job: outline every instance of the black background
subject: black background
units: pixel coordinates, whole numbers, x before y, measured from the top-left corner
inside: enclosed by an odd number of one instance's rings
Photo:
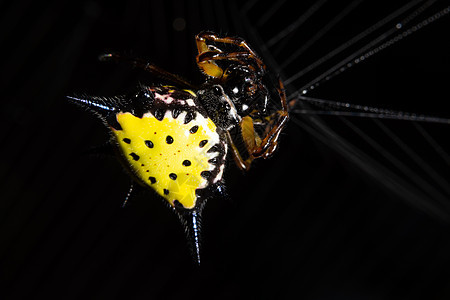
[[[280,149],[272,159],[256,162],[248,174],[242,174],[229,159],[225,177],[230,200],[209,201],[204,211],[202,266],[197,267],[190,256],[182,228],[174,214],[149,192],[133,199],[126,208],[121,208],[130,180],[114,159],[82,155],[83,151],[107,141],[107,129],[89,114],[68,103],[64,96],[79,93],[108,96],[126,93],[140,83],[149,84],[159,82],[148,74],[121,64],[99,63],[98,54],[111,50],[147,58],[162,67],[198,83],[203,80],[195,65],[195,34],[204,29],[245,38],[281,78],[286,79],[400,7],[378,2],[362,3],[301,57],[283,68],[277,68],[343,8],[326,3],[302,26],[273,46],[266,44],[273,36],[294,23],[314,3],[309,1],[286,1],[267,3],[260,1],[130,1],[115,3],[95,1],[51,1],[44,3],[22,0],[0,5],[0,42],[3,52],[0,69],[2,137],[0,232],[0,297],[6,299],[53,297],[60,299],[286,299],[448,299],[450,295],[450,243],[448,189],[449,161],[447,155],[439,156],[438,151],[448,149],[449,126],[425,123],[422,128],[430,134],[425,139],[413,122],[382,120],[380,126],[386,126],[407,145],[398,148],[397,139],[387,136],[376,121],[361,118],[313,117],[292,113],[290,122],[281,139]],[[447,15],[320,86],[309,96],[447,117],[450,50],[447,44],[449,19]],[[445,7],[445,1],[438,1],[404,28],[416,24]],[[313,79],[312,75],[286,85],[288,96]],[[356,49],[350,48],[323,66],[323,72]],[[176,31],[173,21],[178,18],[185,20],[186,26]],[[370,147],[363,138],[373,138],[383,149]],[[393,19],[384,29],[392,29],[406,14]],[[347,125],[347,120],[364,133],[362,138]],[[352,142],[361,152],[350,152]],[[365,37],[360,45],[368,44],[372,37]],[[333,139],[327,127],[339,136]],[[430,136],[440,145],[430,143]],[[410,157],[409,149],[418,155]]]

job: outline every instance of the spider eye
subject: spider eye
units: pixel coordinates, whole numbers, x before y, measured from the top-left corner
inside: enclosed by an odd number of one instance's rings
[[[222,96],[223,94],[223,93],[222,89],[218,86],[217,85],[213,87],[213,93],[217,96]]]
[[[237,95],[237,93],[238,95],[240,91],[238,87],[236,85],[232,90],[233,94]]]
[[[257,85],[252,82],[247,85],[246,86],[246,93],[248,96],[252,96],[256,93],[257,89]]]
[[[135,94],[135,98],[151,98],[151,96],[148,90],[146,89],[142,89],[140,90]]]

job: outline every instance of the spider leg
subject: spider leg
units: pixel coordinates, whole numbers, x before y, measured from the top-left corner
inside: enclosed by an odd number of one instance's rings
[[[243,48],[252,55],[256,57],[257,57],[257,55],[250,47],[244,39],[237,37],[220,37],[215,34],[211,32],[210,32],[205,31],[200,33],[196,36],[196,40],[197,46],[199,53],[202,53],[210,50],[205,42],[209,41],[227,44],[232,44]],[[264,65],[263,62],[262,65]]]
[[[224,76],[224,70],[213,61],[218,60],[229,60],[238,62],[243,64],[252,59],[256,65],[255,71],[262,74],[265,70],[265,66],[261,59],[257,55],[248,45],[245,40],[240,38],[226,37],[222,38],[213,33],[207,32],[202,32],[196,36],[196,42],[199,54],[198,54],[196,59],[199,67],[207,75],[220,79]],[[232,44],[240,48],[243,48],[243,51],[231,52],[225,52],[218,48],[212,45],[208,45],[208,42],[212,42],[228,44]]]
[[[279,79],[279,86],[278,91],[281,101],[282,109],[271,115],[270,118],[278,117],[278,118],[276,123],[262,140],[253,129],[253,122],[250,117],[244,117],[240,124],[243,137],[245,143],[250,157],[244,160],[232,140],[231,136],[227,131],[227,137],[230,144],[232,153],[236,163],[241,170],[248,170],[253,160],[260,157],[267,158],[271,156],[277,147],[280,134],[287,122],[289,118],[287,101],[282,82]]]
[[[256,68],[253,66],[250,67],[256,72],[261,72],[261,66],[262,62],[261,59],[248,52],[227,52],[229,53],[221,52],[208,51],[200,54],[196,58],[198,66],[207,74],[210,76],[218,78],[226,77],[227,74],[224,74],[224,70],[215,64],[214,61],[221,60],[227,60],[234,61],[239,63],[249,65],[246,63],[250,60],[254,60],[256,63]]]
[[[180,76],[171,73],[149,62],[139,58],[135,58],[121,55],[116,53],[107,53],[99,56],[100,61],[109,61],[120,62],[124,61],[131,64],[134,67],[142,69],[149,72],[158,77],[169,81],[181,87],[187,87],[191,89],[195,89],[196,87]]]
[[[266,158],[273,154],[277,146],[280,133],[286,124],[289,118],[288,107],[286,99],[286,96],[282,82],[279,79],[279,84],[278,91],[280,98],[282,109],[278,111],[271,116],[279,115],[277,122],[271,129],[261,143],[257,148],[253,149],[252,155],[256,158],[261,156]]]
[[[250,167],[251,163],[253,159],[249,158],[246,160],[243,159],[232,138],[229,132],[227,130],[226,134],[227,140],[230,146],[231,146],[231,150],[234,160],[236,164],[241,170],[248,171]]]

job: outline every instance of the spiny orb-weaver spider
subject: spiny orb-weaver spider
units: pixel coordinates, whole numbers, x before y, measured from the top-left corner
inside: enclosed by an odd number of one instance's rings
[[[124,57],[117,54],[107,54],[100,56],[101,60],[124,60],[178,86],[141,86],[131,95],[106,98],[86,96],[80,97],[67,97],[72,101],[88,109],[97,115],[111,130],[111,144],[134,180],[141,186],[152,189],[163,198],[178,215],[184,225],[196,261],[200,264],[200,217],[206,200],[224,191],[223,175],[228,147],[238,167],[247,171],[255,158],[267,158],[276,150],[280,134],[288,119],[288,107],[282,83],[278,83],[277,96],[281,102],[275,110],[272,106],[265,64],[243,39],[235,37],[221,37],[211,32],[202,32],[195,37],[198,53],[196,59],[198,66],[206,77],[206,81],[197,88],[184,79],[140,59]],[[133,191],[133,184],[127,196]]]

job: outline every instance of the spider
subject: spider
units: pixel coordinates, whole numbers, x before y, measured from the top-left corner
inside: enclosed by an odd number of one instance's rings
[[[139,86],[132,94],[107,98],[93,96],[67,97],[72,101],[96,114],[110,130],[112,146],[126,169],[139,186],[154,190],[178,215],[184,226],[196,261],[200,265],[200,227],[202,209],[209,198],[224,194],[223,174],[228,150],[232,155],[237,166],[242,170],[247,171],[256,158],[269,158],[277,148],[280,134],[288,120],[288,107],[282,82],[278,79],[277,96],[280,102],[275,110],[271,103],[270,81],[267,77],[265,64],[241,37],[221,37],[212,32],[202,32],[195,37],[198,53],[196,60],[199,68],[206,78],[205,82],[197,87],[180,77],[143,60],[111,53],[100,56],[101,60],[126,61],[176,85]],[[133,191],[133,183],[123,204],[125,204]]]

